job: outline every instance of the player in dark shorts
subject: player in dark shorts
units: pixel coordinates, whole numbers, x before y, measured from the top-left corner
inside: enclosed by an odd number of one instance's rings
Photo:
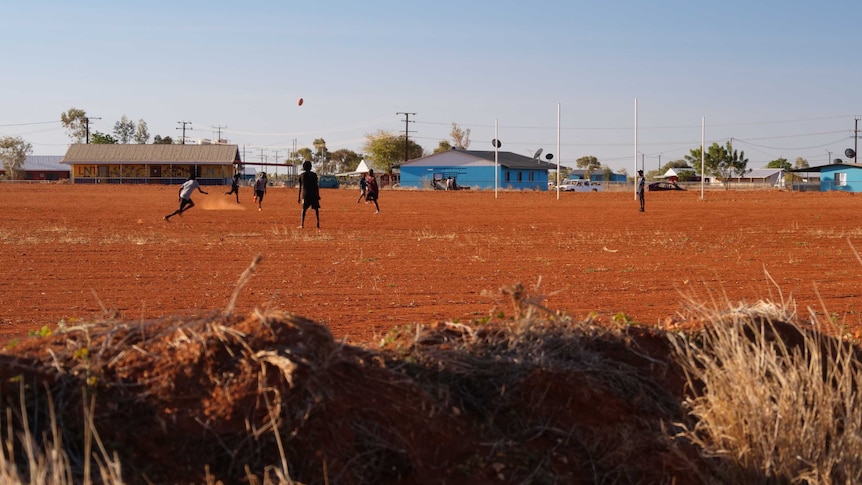
[[[373,169],[369,169],[368,175],[366,178],[366,201],[372,201],[375,205],[376,209],[376,213],[380,213],[378,202],[378,194],[379,190],[377,181],[374,175]]]
[[[320,206],[320,197],[317,173],[311,171],[313,164],[309,161],[304,161],[302,166],[304,171],[299,175],[299,183],[298,202],[302,203],[301,225],[298,227],[303,229],[307,208],[314,208],[316,219],[318,230],[320,227],[319,210]]]
[[[179,190],[179,208],[170,214],[166,215],[164,218],[165,221],[170,221],[170,218],[175,215],[182,215],[183,212],[194,207],[194,203],[191,199],[191,195],[196,189],[203,194],[207,194],[207,192],[203,191],[201,187],[196,180],[196,176],[193,172],[189,177],[187,181],[183,183]]]
[[[260,212],[262,209],[262,202],[265,195],[268,183],[268,178],[266,173],[261,173],[259,177],[255,182],[254,187],[254,199],[258,206]]]
[[[359,180],[360,194],[357,203],[361,201],[366,198],[367,183],[366,180],[367,173],[362,173]]]
[[[239,187],[239,182],[240,174],[238,173],[233,176],[231,186],[231,190],[225,193],[227,195],[236,194],[236,202],[239,203],[238,191]]]

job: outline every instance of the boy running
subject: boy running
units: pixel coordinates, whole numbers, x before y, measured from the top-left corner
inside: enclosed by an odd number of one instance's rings
[[[196,176],[193,172],[189,177],[187,181],[183,183],[179,190],[179,208],[170,214],[164,217],[165,221],[169,221],[172,216],[177,215],[182,215],[183,212],[194,207],[194,203],[191,199],[191,195],[194,191],[196,189],[203,194],[208,194],[208,192],[203,191],[201,187],[196,180]]]

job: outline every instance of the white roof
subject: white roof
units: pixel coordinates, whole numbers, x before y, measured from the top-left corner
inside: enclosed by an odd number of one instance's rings
[[[71,167],[61,164],[64,156],[38,156],[28,155],[25,160],[22,168],[26,171],[58,171],[69,172]]]
[[[337,173],[336,176],[345,176],[360,175],[364,173],[369,171],[369,168],[363,158],[358,165],[355,171],[349,172]]]

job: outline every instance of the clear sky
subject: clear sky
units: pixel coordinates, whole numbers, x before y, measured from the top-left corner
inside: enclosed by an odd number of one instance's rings
[[[756,169],[775,159],[804,157],[815,167],[855,146],[856,117],[862,114],[861,34],[862,1],[726,1],[436,0],[197,1],[5,0],[0,3],[2,66],[0,70],[0,136],[20,136],[33,145],[33,155],[63,155],[70,141],[58,118],[72,106],[96,118],[91,129],[109,134],[121,116],[146,121],[151,135],[181,137],[179,121],[191,121],[191,139],[223,137],[245,150],[248,161],[283,159],[292,147],[310,147],[314,138],[324,138],[330,151],[346,148],[362,153],[366,134],[382,130],[404,133],[403,111],[411,113],[410,136],[429,152],[450,134],[452,122],[472,131],[470,149],[491,150],[496,121],[501,149],[531,156],[539,147],[569,167],[580,157],[594,154],[604,165],[633,172],[636,158],[649,170],[682,157],[701,143],[701,119],[706,119],[705,143],[732,141]],[[635,146],[635,99],[637,106],[637,157]]]

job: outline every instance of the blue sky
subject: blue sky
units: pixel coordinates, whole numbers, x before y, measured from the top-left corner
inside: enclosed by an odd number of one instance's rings
[[[637,98],[637,160],[651,170],[700,146],[703,117],[707,144],[733,139],[733,147],[744,151],[754,169],[782,156],[793,162],[800,155],[816,166],[854,146],[855,117],[862,115],[862,47],[857,27],[862,20],[862,2],[743,1],[484,1],[245,1],[126,2],[85,0],[78,2],[34,0],[0,3],[3,67],[0,71],[0,136],[20,136],[32,144],[35,155],[63,155],[70,141],[58,118],[72,106],[99,118],[91,129],[109,134],[121,116],[147,121],[151,135],[180,137],[179,121],[191,121],[190,138],[215,138],[220,126],[223,137],[245,149],[248,160],[284,158],[290,148],[309,146],[315,138],[324,138],[330,151],[345,147],[361,153],[366,135],[381,130],[404,133],[403,111],[411,113],[410,136],[429,152],[449,136],[452,121],[471,130],[471,149],[492,149],[495,121],[503,149],[530,156],[540,147],[571,167],[580,156],[593,155],[606,165],[633,173],[635,161],[635,102]]]

